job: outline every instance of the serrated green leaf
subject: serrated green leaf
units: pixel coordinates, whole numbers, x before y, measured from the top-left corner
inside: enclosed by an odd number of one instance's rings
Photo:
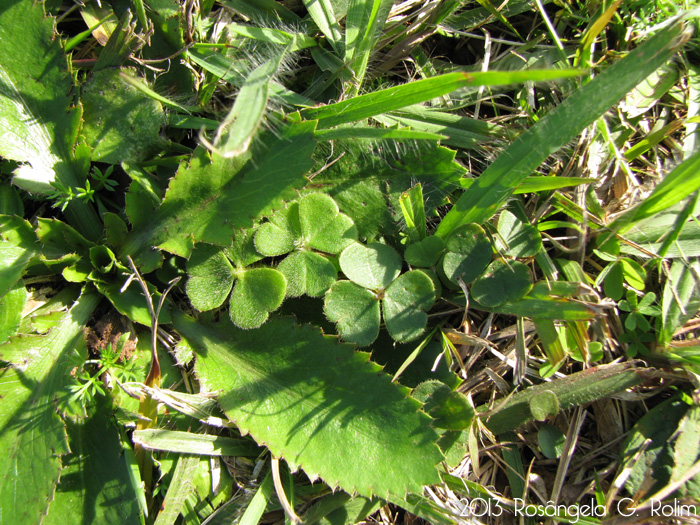
[[[531,257],[537,254],[542,248],[542,240],[537,228],[529,224],[525,224],[512,213],[505,209],[499,217],[498,226],[498,231],[500,238],[497,238],[497,246],[509,256],[521,258]]]
[[[340,268],[349,279],[359,285],[371,290],[386,289],[398,276],[401,270],[402,262],[401,258],[397,252],[389,246],[377,243],[371,243],[365,246],[359,243],[353,243],[340,254],[339,260]]]
[[[44,256],[51,259],[56,259],[70,253],[77,253],[83,255],[87,255],[89,250],[95,244],[88,240],[73,228],[69,225],[61,221],[54,219],[39,218],[37,222],[36,233],[42,247],[41,251]]]
[[[92,150],[92,160],[114,164],[143,161],[157,151],[161,145],[160,130],[165,120],[163,109],[160,103],[147,96],[131,85],[122,80],[121,75],[128,75],[133,78],[136,74],[127,69],[110,69],[95,71],[90,78],[81,88],[81,100],[84,111],[81,131]]]
[[[493,307],[518,300],[526,295],[532,287],[529,268],[525,265],[516,261],[507,261],[497,260],[492,262],[483,274],[473,283],[471,291],[474,299],[483,305]]]
[[[337,254],[357,239],[357,230],[352,220],[347,215],[340,213],[337,205],[331,197],[325,194],[314,193],[304,196],[299,203],[299,217],[304,243],[310,247],[322,252]]]
[[[319,254],[309,251],[299,251],[288,255],[278,266],[278,270],[287,278],[287,297],[298,297],[305,294],[314,297],[319,297],[325,293],[337,279],[337,270],[331,261]]]
[[[50,525],[64,525],[68,522],[75,523],[95,522],[100,523],[141,524],[141,514],[134,489],[131,482],[127,464],[117,428],[113,424],[111,417],[113,408],[107,398],[98,395],[95,406],[89,408],[89,417],[82,421],[68,421],[67,426],[70,451],[62,460],[61,478],[48,509],[48,514],[41,522]]]
[[[284,458],[293,470],[301,467],[312,479],[320,476],[332,487],[339,486],[348,492],[366,496],[395,494],[402,499],[407,492],[421,492],[423,486],[439,482],[435,466],[442,456],[435,444],[438,436],[429,428],[427,416],[418,410],[418,403],[407,397],[406,390],[390,383],[390,377],[382,373],[380,366],[368,361],[368,354],[353,351],[351,346],[338,344],[315,328],[296,325],[289,319],[274,319],[256,331],[240,331],[228,326],[207,329],[179,313],[176,317],[177,330],[190,341],[198,354],[196,368],[199,379],[209,390],[219,392],[219,402],[229,418],[244,432],[268,447],[274,456]]]
[[[245,329],[252,329],[261,326],[269,318],[269,313],[275,311],[282,303],[285,296],[287,284],[286,279],[282,273],[272,268],[255,268],[237,273],[238,279],[231,294],[230,305],[230,318],[239,327]]]
[[[408,342],[416,339],[424,332],[428,317],[426,312],[433,306],[435,294],[435,288],[431,279],[422,271],[414,270],[403,274],[393,281],[386,290],[382,303],[383,313],[387,329],[394,340],[401,342]]]
[[[353,282],[343,280],[335,283],[325,295],[324,304],[324,311],[329,320],[337,324],[338,331],[344,340],[363,346],[371,344],[378,336],[381,318],[379,301],[373,292],[362,287]]]
[[[307,183],[304,175],[312,165],[310,157],[315,145],[313,137],[314,122],[288,125],[274,132],[266,132],[259,136],[251,148],[255,155],[249,150],[246,154],[229,159],[216,156],[211,160],[203,149],[196,150],[189,164],[183,164],[171,182],[163,203],[149,222],[132,231],[123,248],[123,255],[145,254],[153,245],[177,255],[188,258],[195,240],[220,245],[228,245],[235,229],[252,227],[253,218],[260,217],[281,206],[282,200],[296,197],[296,189]]]
[[[84,356],[83,328],[100,300],[99,294],[83,294],[70,311],[64,314],[57,326],[46,335],[19,336],[0,346],[0,360],[13,364],[0,371],[0,391],[3,401],[0,405],[0,444],[5,452],[0,458],[0,507],[4,516],[10,516],[19,523],[37,523],[46,511],[55,489],[61,467],[60,456],[69,452],[65,427],[56,410],[57,401],[64,400],[68,393],[67,386],[73,381],[70,372],[74,365],[69,357],[77,347]]]
[[[221,306],[227,298],[232,288],[234,280],[234,270],[220,247],[204,244],[200,244],[195,247],[187,264],[187,271],[189,278],[186,285],[186,292],[193,306],[200,311],[207,311]]]
[[[446,251],[442,264],[442,268],[447,278],[455,284],[461,281],[467,284],[476,279],[486,268],[493,258],[493,248],[483,229],[477,224],[466,224],[455,230],[446,243]]]

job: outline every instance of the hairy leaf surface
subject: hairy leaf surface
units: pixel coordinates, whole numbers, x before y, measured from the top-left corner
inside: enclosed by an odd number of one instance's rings
[[[196,369],[200,379],[209,390],[219,391],[219,402],[230,419],[257,441],[269,447],[273,455],[285,458],[293,469],[300,467],[311,477],[322,477],[327,483],[364,496],[393,494],[403,498],[407,491],[420,492],[423,485],[439,481],[435,465],[442,458],[435,443],[437,436],[429,426],[429,418],[419,410],[419,403],[407,397],[406,390],[391,383],[389,376],[382,374],[379,366],[368,361],[368,354],[353,351],[349,345],[338,344],[311,326],[298,326],[288,319],[273,319],[258,330],[242,331],[223,324],[215,328],[203,327],[183,314],[175,315],[175,326],[198,353]]]

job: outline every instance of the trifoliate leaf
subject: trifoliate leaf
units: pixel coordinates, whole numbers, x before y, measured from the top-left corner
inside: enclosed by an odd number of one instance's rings
[[[401,275],[387,288],[382,303],[386,325],[389,332],[393,339],[400,342],[407,342],[418,338],[423,332],[427,323],[427,316],[426,312],[433,305],[435,289],[432,280],[423,272],[415,270]]]
[[[198,244],[193,251],[187,265],[188,280],[186,286],[186,292],[193,306],[198,310],[203,312],[217,308],[223,304],[231,291],[234,280],[234,269],[219,247],[206,244]]]
[[[299,217],[304,241],[309,247],[326,253],[337,254],[357,239],[357,231],[353,222],[347,215],[340,213],[337,205],[331,197],[325,194],[314,193],[304,196],[299,203]]]
[[[496,239],[498,248],[511,257],[521,257],[519,258],[531,257],[538,253],[542,247],[541,235],[535,227],[529,224],[525,224],[512,213],[507,210],[501,212],[498,223],[498,232],[500,237]]]
[[[282,255],[290,252],[295,249],[296,242],[301,236],[301,226],[299,222],[299,203],[294,202],[287,207],[277,211],[271,217],[269,222],[263,223],[257,230],[255,234],[255,244],[257,251],[266,256],[271,257]]]
[[[343,339],[361,346],[370,345],[378,336],[381,319],[379,301],[372,292],[349,281],[337,281],[325,295],[324,306],[324,311],[329,320],[337,324],[338,331]]]
[[[219,393],[218,400],[225,413],[243,433],[249,433],[258,443],[267,446],[275,457],[284,458],[294,471],[301,467],[312,480],[321,476],[328,485],[368,497],[394,495],[403,499],[407,492],[421,493],[423,486],[439,482],[435,465],[443,458],[435,443],[437,436],[430,426],[428,417],[420,411],[418,402],[408,397],[405,389],[392,383],[379,365],[368,361],[368,354],[354,351],[350,345],[339,344],[312,326],[297,326],[289,319],[274,318],[257,330],[241,331],[229,326],[205,327],[179,313],[176,320],[177,328],[197,352],[196,373],[201,383],[207,390]]]
[[[401,258],[397,252],[389,246],[377,243],[371,243],[366,246],[358,243],[353,243],[340,254],[339,263],[342,271],[350,280],[366,288],[374,290],[386,289],[400,273],[402,264]]]
[[[275,311],[282,303],[285,296],[287,283],[283,274],[273,268],[257,268],[238,272],[238,279],[233,289],[230,301],[230,318],[239,328],[250,329],[259,327],[268,319],[269,313]]]
[[[471,293],[475,300],[487,307],[496,307],[506,302],[518,300],[526,295],[532,287],[529,268],[525,265],[516,261],[508,261],[496,260],[490,264],[486,271],[472,285]]]
[[[427,268],[435,265],[441,257],[445,247],[442,238],[435,236],[429,236],[418,242],[409,245],[406,249],[404,256],[406,262],[412,266]]]
[[[282,261],[277,268],[287,279],[287,297],[297,297],[305,294],[315,297],[319,297],[324,294],[337,279],[337,270],[331,261],[319,254],[309,251],[300,251],[291,254]]]
[[[445,274],[450,281],[457,284],[460,280],[466,284],[470,283],[482,273],[491,260],[493,253],[493,248],[483,229],[475,224],[465,224],[452,233],[446,243],[447,252],[443,259],[442,265]]]

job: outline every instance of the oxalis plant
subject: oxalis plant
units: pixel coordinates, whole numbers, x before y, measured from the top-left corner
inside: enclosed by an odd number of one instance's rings
[[[621,501],[643,510],[658,501],[694,501],[700,497],[697,313],[700,306],[697,221],[700,162],[696,136],[698,88],[697,44],[690,38],[694,13],[676,13],[676,6],[572,5],[558,13],[555,25],[543,7],[474,5],[464,2],[316,1],[302,2],[128,0],[82,2],[7,1],[0,9],[0,444],[0,520],[21,523],[207,523],[411,521],[458,523],[469,517],[500,522],[471,503],[478,501],[516,517],[522,501],[543,516],[555,505],[559,521],[576,523],[591,498],[613,519]],[[456,51],[485,25],[487,40],[468,67]]]

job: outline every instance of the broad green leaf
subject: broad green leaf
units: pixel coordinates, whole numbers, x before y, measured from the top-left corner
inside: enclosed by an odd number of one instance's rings
[[[547,424],[541,426],[538,432],[538,444],[543,454],[549,459],[556,459],[560,457],[564,447],[565,441],[565,437],[561,430],[555,426]]]
[[[623,258],[619,260],[624,279],[629,285],[638,290],[645,291],[646,271],[640,264],[633,260],[628,258]]]
[[[331,486],[368,497],[395,494],[402,498],[409,492],[421,492],[423,486],[439,482],[435,465],[442,457],[435,443],[437,437],[416,401],[408,397],[405,389],[392,384],[379,365],[369,362],[368,354],[354,351],[351,346],[339,344],[311,326],[297,326],[289,319],[273,319],[258,330],[244,332],[225,325],[208,329],[179,313],[175,320],[177,329],[193,346],[197,353],[196,373],[207,390],[219,392],[219,403],[230,419],[245,433],[249,433],[258,443],[265,444],[274,456],[284,458],[292,470],[302,468],[311,479],[320,477]]]
[[[287,297],[298,297],[305,294],[314,297],[318,297],[324,294],[337,279],[337,270],[333,263],[321,255],[310,251],[299,251],[289,255],[279,264],[277,269],[287,278]]]
[[[224,254],[232,261],[233,265],[239,268],[247,267],[264,258],[262,254],[257,251],[255,244],[255,238],[256,228],[234,232],[232,244],[223,250]]]
[[[14,174],[13,183],[33,193],[45,194],[54,190],[50,183],[57,182],[68,188],[82,186],[86,175],[85,166],[75,161],[72,155],[80,120],[80,110],[74,104],[70,93],[72,86],[66,59],[60,44],[60,39],[55,38],[53,18],[45,15],[42,3],[26,2],[13,2],[0,11],[0,54],[3,58],[0,70],[0,156],[22,163]],[[71,201],[66,210],[68,219],[92,239],[100,237],[100,222],[94,211],[87,203],[79,199]]]
[[[46,335],[32,335],[15,338],[0,346],[0,360],[13,363],[0,371],[0,391],[3,401],[0,405],[0,444],[4,452],[0,459],[0,506],[4,516],[11,516],[17,523],[37,523],[45,513],[55,491],[61,467],[61,456],[70,452],[64,424],[56,409],[57,402],[64,401],[68,393],[67,387],[73,380],[70,373],[74,365],[70,360],[76,348],[85,359],[83,331],[85,325],[100,300],[99,294],[83,294],[76,304],[61,319],[57,326]]]
[[[434,302],[435,288],[431,279],[422,271],[414,270],[401,275],[387,288],[382,301],[383,313],[387,328],[392,338],[399,342],[407,342],[417,339],[424,332],[428,317],[426,312],[431,308]]]
[[[219,247],[205,244],[200,244],[195,247],[187,264],[187,272],[189,277],[186,286],[187,295],[195,308],[202,312],[217,308],[223,304],[231,291],[234,280],[234,269]]]
[[[409,245],[406,249],[404,256],[407,263],[413,266],[421,267],[425,268],[434,266],[439,260],[445,248],[444,243],[440,237],[434,236],[429,236],[418,242]]]
[[[10,291],[21,277],[27,265],[35,254],[38,248],[36,235],[28,222],[17,216],[0,215],[0,298]]]
[[[397,252],[389,246],[377,243],[371,243],[366,246],[359,243],[353,243],[340,254],[339,261],[341,270],[350,280],[359,285],[372,290],[385,289],[397,278],[401,270],[402,264],[401,258]]]
[[[98,280],[92,281],[96,287],[112,304],[119,312],[127,317],[132,321],[150,327],[152,323],[150,311],[144,294],[136,279],[131,280],[130,284],[124,287],[129,279],[129,274],[121,274],[106,281]],[[155,308],[159,304],[161,295],[152,284],[148,283],[148,288]],[[160,313],[158,321],[165,324],[172,322],[166,302]]]
[[[150,450],[160,450],[188,454],[215,456],[257,456],[261,449],[248,439],[238,439],[215,435],[160,429],[143,429],[134,431],[133,436],[133,441]]]
[[[605,278],[603,288],[606,296],[618,302],[622,298],[624,293],[623,278],[623,271],[621,263],[615,262],[608,266],[609,270]]]
[[[24,206],[16,188],[10,185],[0,186],[0,214],[5,215],[16,215],[22,217],[24,214]]]
[[[492,262],[483,274],[474,281],[471,291],[475,300],[486,306],[495,307],[507,302],[515,301],[525,296],[532,287],[529,268],[521,262],[496,260]]]
[[[95,406],[89,407],[89,417],[84,420],[75,421],[67,421],[68,441],[71,452],[62,458],[61,478],[48,509],[48,514],[41,522],[52,525],[64,525],[68,522],[73,523],[114,523],[138,525],[141,521],[141,513],[130,478],[129,469],[119,437],[119,432],[111,419],[113,407],[107,397],[97,396]]]
[[[313,193],[303,197],[299,203],[299,217],[303,242],[310,247],[319,251],[333,254],[337,254],[357,239],[357,230],[351,218],[340,212],[334,200],[326,194]]]
[[[83,124],[81,131],[92,150],[92,160],[119,165],[122,161],[135,162],[146,160],[162,146],[160,131],[165,119],[163,109],[160,103],[145,95],[135,88],[122,80],[121,75],[135,75],[127,69],[104,69],[93,73],[89,80],[81,87],[81,100],[83,108]]]
[[[299,224],[298,203],[294,203],[292,207],[286,208],[277,212],[273,216],[273,220],[261,224],[257,229],[255,235],[255,246],[258,252],[269,257],[273,257],[286,254],[295,249],[295,241],[301,237],[301,229]],[[292,222],[296,222],[296,228]]]
[[[86,239],[82,235],[69,225],[61,221],[54,219],[39,218],[37,221],[36,234],[41,245],[41,251],[43,256],[50,259],[57,259],[67,254],[74,253],[87,256],[89,250],[94,244]]]
[[[450,236],[446,243],[446,252],[442,262],[442,267],[446,277],[457,285],[460,280],[466,284],[475,280],[486,268],[493,258],[493,248],[483,229],[475,224],[466,224],[461,227]]]
[[[250,144],[262,121],[267,104],[270,82],[279,69],[286,51],[286,49],[250,72],[243,84],[230,111],[221,123],[216,132],[213,143],[214,151],[225,157],[232,157],[247,151]]]
[[[424,403],[423,410],[434,419],[432,423],[434,427],[449,430],[462,430],[468,428],[472,424],[475,414],[474,408],[468,399],[462,394],[451,389],[442,382],[435,380],[428,380],[417,386],[412,393],[413,397]]]
[[[0,345],[16,334],[22,320],[22,315],[24,307],[26,303],[28,294],[23,282],[19,279],[0,300]]]
[[[231,294],[230,303],[230,318],[239,327],[245,329],[257,328],[267,320],[270,312],[274,311],[281,305],[286,293],[287,282],[283,274],[273,268],[255,268],[250,270],[238,271],[237,276],[237,281]]]
[[[542,247],[542,240],[538,231],[534,226],[524,223],[508,210],[504,210],[499,217],[498,226],[499,237],[497,239],[497,246],[507,254],[512,257],[524,258],[534,256]]]
[[[338,331],[344,340],[363,346],[371,344],[377,337],[379,332],[381,317],[379,301],[374,293],[350,281],[337,281],[326,294],[324,301],[324,311],[329,320],[337,324]]]
[[[443,219],[437,231],[438,235],[445,237],[461,224],[473,222],[481,223],[489,219],[507,200],[519,184],[523,181],[549,156],[569,142],[615,104],[636,85],[668,60],[683,42],[684,25],[676,22],[658,33],[575,92],[509,145],[466,191]]]
[[[287,126],[275,132],[265,132],[251,148],[256,154],[253,160],[250,150],[244,155],[229,159],[216,156],[211,160],[203,149],[197,150],[189,164],[183,164],[171,182],[164,200],[152,218],[151,223],[133,230],[123,248],[123,255],[147,254],[153,245],[177,255],[188,257],[196,240],[219,245],[228,245],[235,228],[252,227],[252,219],[266,214],[280,206],[282,200],[294,198],[297,189],[306,183],[304,175],[311,166],[310,156],[315,144],[313,138],[314,123],[300,123]]]
[[[468,73],[464,72],[455,72],[420,80],[370,93],[318,108],[310,108],[302,110],[302,116],[306,119],[318,119],[320,130],[365,119],[377,115],[427,101],[450,93],[459,88],[470,86],[504,85],[532,81],[546,81],[582,75],[582,70],[570,70],[539,70],[500,72],[493,71]]]

